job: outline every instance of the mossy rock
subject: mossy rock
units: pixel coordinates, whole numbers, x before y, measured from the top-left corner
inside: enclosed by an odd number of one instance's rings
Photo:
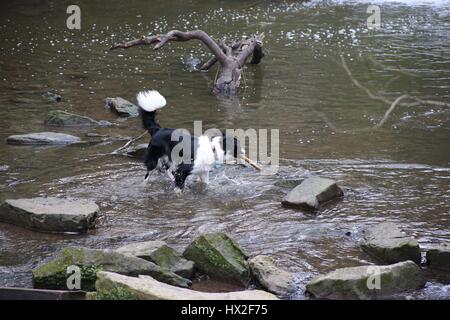
[[[162,267],[170,270],[176,274],[188,279],[192,277],[194,270],[194,262],[183,258],[183,256],[174,249],[166,245],[164,245],[159,248],[150,254],[151,261]]]
[[[242,250],[238,244],[226,234],[222,233],[203,234],[193,241],[184,251],[183,256],[189,260],[194,261],[196,269],[214,278],[227,281],[232,281],[248,286],[250,279],[250,273],[246,261],[248,257]]]
[[[142,274],[151,276],[163,282],[182,287],[190,287],[191,281],[183,278],[164,268],[162,268],[149,261],[142,259],[126,255],[110,250],[89,249],[80,247],[69,247],[63,249],[55,259],[43,264],[32,270],[34,288],[57,289],[67,290],[67,278],[71,275],[67,273],[68,266],[78,266],[81,270],[81,289],[90,291],[94,289],[97,272],[101,270],[113,272],[126,275],[135,276]]]
[[[155,240],[157,241],[150,241],[130,243],[119,248],[115,251],[125,254],[144,259],[152,262],[181,276],[182,277],[190,279],[192,277],[194,270],[194,262],[184,259],[182,255],[163,241]]]
[[[425,286],[426,280],[421,269],[413,261],[404,261],[392,265],[374,266],[362,266],[338,269],[327,274],[316,278],[309,282],[306,286],[306,292],[312,294],[314,298],[327,299],[358,299],[362,300],[371,299],[384,299],[396,293],[411,290],[419,289]]]
[[[108,96],[105,100],[105,107],[110,109],[122,117],[138,117],[139,115],[139,108],[134,104],[129,101],[124,99],[120,97],[116,97],[112,98]]]
[[[46,118],[44,122],[46,126],[56,126],[65,127],[69,126],[75,127],[98,126],[103,126],[110,125],[110,123],[106,121],[97,121],[89,117],[75,114],[60,110],[55,110],[57,111],[52,111],[48,113]]]

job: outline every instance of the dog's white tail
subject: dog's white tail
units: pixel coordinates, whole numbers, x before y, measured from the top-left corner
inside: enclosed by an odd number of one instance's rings
[[[147,91],[142,91],[137,94],[137,98],[138,104],[142,109],[148,112],[154,112],[154,111],[163,107],[166,105],[166,100],[158,91],[154,90],[151,90]]]

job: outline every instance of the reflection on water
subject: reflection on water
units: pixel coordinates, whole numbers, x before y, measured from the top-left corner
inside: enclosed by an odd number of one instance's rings
[[[110,1],[109,7],[90,1],[78,1],[82,11],[82,31],[65,30],[65,6],[60,2],[24,1],[2,4],[0,30],[2,41],[0,52],[0,124],[2,140],[11,134],[45,130],[43,119],[49,110],[60,109],[114,122],[116,126],[94,129],[65,129],[61,131],[84,137],[89,132],[111,135],[134,136],[142,131],[138,118],[120,121],[102,106],[106,96],[121,96],[132,101],[137,91],[148,88],[158,89],[168,99],[168,106],[158,114],[163,126],[193,129],[193,120],[202,120],[204,128],[255,128],[280,129],[281,168],[275,176],[263,176],[248,168],[226,167],[214,173],[207,189],[191,183],[182,197],[174,201],[172,186],[165,176],[154,175],[146,189],[140,186],[144,173],[141,163],[125,158],[96,156],[118,147],[121,143],[42,148],[0,145],[0,199],[47,195],[84,197],[97,201],[102,210],[99,227],[83,237],[40,234],[0,223],[0,286],[30,286],[30,269],[64,246],[115,247],[134,241],[162,239],[180,249],[201,232],[224,231],[232,235],[252,254],[271,254],[285,268],[298,273],[300,285],[313,276],[341,267],[372,263],[371,259],[359,250],[357,243],[364,225],[387,220],[401,222],[423,245],[450,240],[450,189],[449,106],[430,105],[399,106],[379,130],[354,130],[372,127],[381,120],[389,105],[369,98],[364,91],[354,86],[342,67],[339,57],[343,55],[354,77],[375,94],[392,100],[405,93],[425,99],[450,102],[450,11],[446,1],[391,2],[378,1],[382,11],[382,31],[368,31],[365,25],[367,4],[346,1],[276,2],[180,2],[167,8],[166,1]],[[195,65],[209,58],[209,52],[199,43],[175,43],[157,51],[147,47],[108,52],[111,43],[150,33],[164,32],[172,28],[185,29],[201,28],[216,37],[235,38],[256,32],[265,32],[266,55],[260,65],[247,67],[244,72],[245,82],[239,97],[232,99],[217,99],[208,92],[217,70],[204,73],[195,71]],[[335,179],[343,186],[346,196],[343,201],[328,207],[315,216],[280,207],[280,199],[301,180],[311,174]],[[417,299],[448,298],[448,287],[434,282],[425,290],[413,294]],[[56,92],[64,97],[61,103],[50,103],[41,95],[48,91]]]

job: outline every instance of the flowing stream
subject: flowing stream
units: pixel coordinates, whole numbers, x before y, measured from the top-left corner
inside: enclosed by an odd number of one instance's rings
[[[375,128],[391,105],[373,98],[353,83],[355,79],[375,96],[382,96],[391,101],[406,93],[421,99],[450,103],[450,1],[311,1],[304,4],[293,1],[212,1],[160,0],[96,1],[78,0],[82,15],[82,30],[67,30],[65,2],[32,0],[1,3],[0,19],[0,199],[45,196],[90,198],[102,208],[98,227],[85,235],[56,235],[39,233],[0,223],[0,286],[31,286],[31,269],[66,246],[77,245],[95,248],[113,248],[135,241],[162,239],[180,250],[200,233],[218,231],[229,232],[251,255],[266,254],[273,256],[282,267],[296,273],[301,287],[312,277],[342,267],[374,263],[358,246],[362,227],[382,221],[400,222],[422,247],[450,239],[450,110],[449,106],[424,103],[397,106],[379,129]],[[139,118],[120,119],[102,106],[104,98],[119,96],[134,102],[136,93],[144,89],[158,89],[166,98],[169,104],[157,115],[162,126],[192,129],[194,120],[202,120],[204,128],[280,129],[280,169],[275,175],[262,175],[251,169],[238,166],[225,166],[213,174],[207,188],[190,182],[181,198],[174,197],[172,183],[164,176],[155,174],[145,189],[140,184],[146,171],[140,162],[126,157],[98,156],[121,146],[124,142],[53,147],[10,146],[3,142],[8,135],[50,130],[42,124],[48,111],[59,109],[115,123],[112,127],[89,129],[72,128],[55,130],[84,137],[90,132],[114,136],[136,136],[143,132]],[[265,32],[265,56],[260,65],[245,67],[242,90],[235,99],[218,99],[209,93],[216,69],[204,74],[195,69],[211,55],[200,42],[172,43],[155,52],[150,46],[109,52],[110,45],[116,42],[175,29],[185,30],[200,28],[217,38],[234,39],[257,32]],[[307,176],[322,176],[337,180],[345,192],[345,198],[313,215],[281,207],[280,201],[287,192]],[[445,276],[431,277],[425,289],[407,294],[417,299],[450,299],[450,280]],[[381,9],[381,30],[367,30],[368,4],[377,4]],[[63,102],[49,102],[41,95],[49,90],[63,96]],[[343,68],[342,57],[352,77]],[[305,298],[301,288],[297,298]]]

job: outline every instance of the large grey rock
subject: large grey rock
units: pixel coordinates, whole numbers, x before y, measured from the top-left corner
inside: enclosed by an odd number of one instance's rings
[[[127,148],[125,151],[127,156],[140,159],[144,159],[145,154],[148,146],[148,144],[140,144]]]
[[[222,233],[203,234],[195,239],[184,251],[183,256],[189,260],[194,261],[196,269],[214,278],[226,281],[230,281],[247,286],[250,280],[250,274],[246,260],[248,257],[242,250],[236,242],[227,235]]]
[[[141,258],[150,261],[179,275],[185,278],[191,278],[194,271],[194,262],[184,259],[181,254],[174,249],[170,247],[163,241],[148,241],[144,242],[132,243],[119,248],[115,251],[122,253]]]
[[[426,254],[427,265],[433,268],[445,270],[450,270],[450,244],[443,243],[438,245],[434,245],[427,249]]]
[[[137,278],[129,277],[115,273],[100,271],[97,275],[97,280],[95,286],[99,293],[117,290],[119,287],[121,292],[127,292],[130,297],[141,300],[277,300],[276,296],[267,292],[259,290],[250,290],[222,293],[217,293],[201,292],[172,286],[158,281],[149,276],[142,275]],[[90,297],[95,298],[95,294]]]
[[[289,192],[287,196],[282,201],[282,206],[311,210],[318,210],[322,204],[332,200],[343,196],[342,190],[337,186],[336,182],[330,179],[315,177],[305,179],[300,185],[299,185]]]
[[[15,135],[9,136],[6,140],[8,144],[17,145],[63,145],[77,143],[82,140],[78,137],[67,134],[52,132],[40,132],[38,133],[32,133],[20,135]]]
[[[55,110],[57,111],[52,111],[48,113],[46,118],[44,122],[46,126],[82,127],[101,126],[106,126],[112,124],[107,121],[97,121],[89,117],[75,114],[59,110]]]
[[[279,296],[286,297],[291,295],[296,292],[296,288],[294,276],[292,273],[288,272],[277,267],[271,257],[263,255],[259,255],[248,260],[248,264],[250,268],[252,274],[261,286],[271,292]]]
[[[0,221],[10,223],[34,230],[42,232],[63,233],[67,232],[76,233],[83,233],[94,226],[97,215],[99,211],[99,207],[92,201],[80,199],[64,199],[52,197],[44,198],[40,198],[18,199],[14,200],[10,199],[5,201],[0,207]]]
[[[324,299],[369,299],[386,298],[390,295],[404,291],[418,289],[424,287],[426,280],[420,268],[413,261],[404,261],[392,265],[374,266],[362,266],[338,269],[327,274],[316,278],[309,282],[306,286],[306,291],[313,295],[314,297]]]
[[[105,107],[109,108],[120,116],[123,117],[138,117],[139,115],[139,108],[135,105],[127,100],[124,99],[120,97],[116,97],[114,98],[107,97],[105,100]]]
[[[127,255],[111,250],[90,249],[79,247],[67,247],[62,250],[55,259],[43,264],[32,270],[33,280],[33,284],[35,288],[55,289],[67,289],[67,279],[70,274],[66,273],[69,266],[78,266],[81,270],[81,287],[85,290],[93,290],[97,272],[101,270],[113,272],[131,276],[146,275],[150,275],[156,279],[178,286],[187,287],[191,285],[191,281],[183,278],[146,260]]]
[[[402,261],[411,260],[419,264],[421,261],[420,249],[417,240],[408,236],[403,232],[401,230],[399,226],[394,223],[388,222],[384,222],[370,227],[364,231],[365,235],[361,247],[364,251],[376,258],[386,263],[394,263]]]

